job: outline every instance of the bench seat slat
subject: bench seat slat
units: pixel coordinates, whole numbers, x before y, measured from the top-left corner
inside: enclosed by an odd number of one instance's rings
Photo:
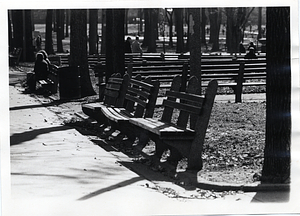
[[[110,120],[114,122],[121,123],[119,122],[129,121],[129,118],[134,117],[123,111],[126,109],[122,108],[118,108],[102,106],[101,109],[102,113]]]
[[[160,139],[170,139],[168,140],[175,139],[193,139],[194,137],[195,132],[192,130],[188,129],[184,129],[172,124],[161,122],[161,121],[149,118],[130,118],[129,121],[132,124],[140,127],[155,134],[159,135]]]

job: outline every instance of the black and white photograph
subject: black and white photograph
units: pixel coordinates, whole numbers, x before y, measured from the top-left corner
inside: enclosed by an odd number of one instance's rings
[[[264,1],[217,1],[205,2],[197,1],[185,2],[121,0],[91,1],[38,2],[34,0],[27,3],[19,1],[6,2],[1,10],[2,41],[1,50],[1,131],[0,135],[1,153],[1,216],[110,215],[114,216],[155,215],[280,215],[300,214],[299,201],[300,172],[299,125],[299,26],[298,1],[294,0],[268,2]]]

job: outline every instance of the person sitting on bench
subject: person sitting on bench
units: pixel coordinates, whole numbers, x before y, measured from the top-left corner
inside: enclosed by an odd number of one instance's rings
[[[28,73],[27,78],[27,88],[25,89],[25,93],[29,93],[35,91],[36,89],[36,82],[40,80],[46,80],[48,76],[49,72],[49,68],[48,64],[44,59],[44,55],[41,53],[37,53],[33,73]]]

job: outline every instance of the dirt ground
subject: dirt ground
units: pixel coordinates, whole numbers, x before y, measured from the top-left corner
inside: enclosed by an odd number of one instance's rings
[[[202,157],[203,161],[203,169],[197,174],[204,179],[213,182],[222,182],[242,184],[251,183],[259,181],[263,163],[263,157],[265,126],[265,116],[266,102],[238,103],[221,103],[215,102],[212,112],[208,129],[206,135],[204,149]],[[101,130],[98,124],[89,119],[82,118],[83,114],[81,108],[81,104],[97,101],[98,97],[97,95],[92,96],[70,101],[59,101],[59,93],[49,97],[42,95],[36,95],[42,102],[47,103],[52,102],[53,106],[46,106],[52,111],[58,115],[63,123],[73,126],[83,134],[93,134],[100,137]],[[133,150],[117,142],[111,141],[111,145],[130,156],[133,154]],[[9,68],[16,73],[21,73],[32,70],[32,64],[27,64],[16,67]],[[158,172],[163,172],[163,170],[153,166],[148,160],[143,157],[136,161],[145,165]],[[146,155],[151,155],[154,151],[154,144],[150,142],[143,150]],[[184,158],[177,166],[177,172],[181,172],[185,170],[186,162]],[[21,87],[26,77],[16,78],[15,84]],[[159,118],[162,111],[161,107],[156,107],[154,118]],[[97,92],[97,77],[91,76],[92,82]],[[113,136],[107,139],[113,140]]]

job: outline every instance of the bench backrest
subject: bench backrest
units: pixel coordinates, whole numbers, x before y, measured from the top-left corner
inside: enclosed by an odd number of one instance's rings
[[[157,97],[159,89],[159,81],[152,81],[151,78],[147,78],[143,81],[142,82],[140,74],[135,77],[130,79],[128,87],[126,92],[124,106],[126,110],[126,112],[130,113],[135,117],[147,117],[151,118],[153,115]]]
[[[129,80],[130,79],[128,74],[125,74],[122,78],[120,74],[113,74],[108,80],[108,81],[105,87],[104,94],[104,104],[119,107],[123,106],[125,95],[128,86]]]
[[[163,102],[164,109],[163,114],[161,120],[164,122],[176,124],[176,125],[185,129],[190,129],[195,130],[198,123],[198,121],[204,123],[206,129],[210,115],[217,89],[218,84],[216,80],[212,80],[209,84],[205,96],[200,95],[201,90],[198,79],[194,75],[190,78],[185,92],[180,92],[181,76],[176,76],[173,80],[171,88],[166,94],[167,98]],[[178,115],[175,122],[171,121],[174,115]],[[179,110],[179,114],[173,111]]]

